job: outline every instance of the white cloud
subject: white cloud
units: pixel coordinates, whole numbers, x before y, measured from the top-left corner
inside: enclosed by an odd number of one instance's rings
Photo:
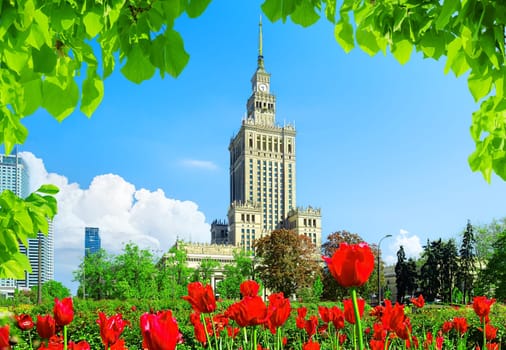
[[[185,159],[181,161],[182,165],[189,168],[203,169],[206,170],[214,170],[219,169],[217,165],[211,161],[200,160],[190,159]]]
[[[417,235],[411,234],[405,229],[400,229],[399,234],[394,237],[394,242],[389,245],[388,248],[387,254],[384,259],[387,265],[391,265],[397,263],[397,258],[396,254],[402,244],[405,253],[407,258],[412,258],[417,259],[423,251],[423,248],[420,242],[420,239]]]
[[[58,201],[58,213],[54,220],[55,266],[55,278],[68,286],[77,287],[71,283],[72,273],[80,263],[84,252],[84,230],[86,226],[99,227],[102,247],[110,253],[120,253],[125,243],[134,242],[142,248],[151,249],[158,252],[166,252],[178,237],[185,240],[208,242],[210,237],[210,226],[206,223],[204,214],[198,210],[198,205],[190,201],[182,201],[166,197],[164,191],[160,189],[153,191],[145,189],[138,189],[118,175],[110,174],[99,175],[94,178],[88,188],[82,188],[76,183],[69,183],[65,176],[47,172],[42,160],[29,152],[22,152],[21,155],[28,167],[30,182],[30,190],[34,191],[44,183],[53,183],[61,189],[56,196]]]

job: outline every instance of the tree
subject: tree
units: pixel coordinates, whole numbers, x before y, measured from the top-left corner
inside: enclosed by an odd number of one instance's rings
[[[102,249],[92,254],[86,254],[83,259],[77,270],[72,273],[74,277],[73,281],[79,282],[78,295],[84,298],[90,298],[98,300],[105,299],[113,297],[113,292],[112,288],[113,284],[113,262],[112,257],[104,250]]]
[[[43,303],[47,303],[52,302],[55,298],[62,299],[71,296],[71,291],[60,282],[51,280],[44,283],[41,288],[42,300]],[[31,299],[32,303],[36,303],[38,291],[38,287],[34,286],[31,290]]]
[[[213,259],[209,258],[204,258],[200,263],[199,267],[193,271],[192,281],[200,281],[205,284],[209,284],[211,282],[211,278],[215,269],[220,266],[219,262]]]
[[[261,238],[255,242],[255,249],[256,255],[259,259],[259,264],[255,266],[259,277],[266,287],[273,292],[283,292],[286,297],[298,292],[302,288],[310,288],[314,280],[320,273],[319,259],[320,257],[316,254],[316,250],[310,238],[302,235],[297,235],[294,231],[282,229],[271,232],[271,234]]]
[[[422,258],[424,262],[421,268],[420,277],[420,284],[422,292],[425,297],[429,301],[439,298],[446,302],[451,302],[458,269],[458,256],[455,241],[451,239],[447,243],[439,239],[436,241],[428,241],[422,254]]]
[[[225,278],[217,286],[217,293],[223,298],[236,299],[240,299],[240,284],[247,279],[254,279],[253,270],[254,261],[250,252],[239,250],[234,253],[234,263],[223,265]]]
[[[339,246],[340,243],[357,244],[365,241],[357,234],[343,230],[341,231],[336,231],[328,236],[326,241],[322,245],[322,254],[326,256],[332,256]],[[339,285],[329,272],[327,267],[325,265],[322,272],[323,277],[322,280],[324,288],[323,291],[323,298],[329,300],[341,299],[345,297],[349,296],[349,291],[345,288]],[[364,296],[368,296],[377,293],[377,269],[375,268],[368,281],[361,287],[357,289],[359,293]],[[371,249],[375,257],[375,261],[377,261],[378,250],[376,245],[372,243]],[[380,273],[381,278],[380,283],[384,286],[384,281],[383,274]],[[380,270],[383,270],[383,265],[381,261]]]
[[[475,275],[476,269],[476,257],[474,249],[475,241],[473,231],[473,227],[469,220],[466,229],[463,233],[461,246],[459,252],[459,267],[460,267],[457,278],[459,282],[458,284],[461,288],[463,299],[463,303],[469,302],[471,299]]]
[[[153,77],[157,69],[162,77],[166,74],[177,77],[188,63],[189,55],[185,50],[183,40],[173,26],[176,19],[183,15],[194,18],[202,14],[212,0],[173,1],[141,0],[121,0],[80,2],[53,0],[11,0],[0,4],[2,42],[0,44],[0,119],[2,123],[0,141],[8,154],[16,144],[24,143],[29,132],[20,121],[42,107],[59,121],[71,114],[79,103],[81,112],[90,117],[100,103],[104,94],[104,81],[122,62],[121,73],[132,82],[139,83]],[[323,16],[334,25],[334,33],[337,41],[347,53],[357,44],[363,50],[371,55],[388,50],[402,64],[409,62],[413,48],[436,60],[446,56],[445,74],[451,70],[458,76],[468,73],[467,83],[475,102],[481,101],[480,108],[472,117],[471,134],[477,148],[468,160],[472,170],[481,172],[488,182],[493,171],[506,181],[506,117],[506,97],[504,93],[506,4],[501,0],[426,0],[422,1],[394,0],[343,0],[339,5],[337,0],[265,0],[261,9],[271,21],[286,20],[289,16],[292,21],[305,27],[314,24]],[[25,211],[1,204],[5,217],[13,217],[10,221],[2,221],[2,228],[14,238],[9,240],[10,244],[2,244],[0,251],[0,277],[17,277],[30,267],[12,242],[22,241],[38,233],[36,227],[41,221],[32,216],[28,219]],[[52,218],[56,211],[56,205],[42,216]],[[38,202],[34,206],[42,210],[48,203]],[[27,227],[20,227],[19,222],[25,222]]]
[[[482,292],[489,294],[491,291],[496,299],[503,300],[506,298],[506,230],[500,233],[493,245],[493,253],[485,269],[481,272],[480,277],[488,288]]]
[[[123,249],[123,253],[115,257],[113,265],[114,277],[114,286],[113,284],[114,297],[119,299],[130,298],[147,299],[157,296],[156,277],[158,271],[155,266],[153,254],[149,250],[141,249],[134,243],[127,243]]]
[[[182,241],[177,240],[174,245],[170,248],[168,253],[164,255],[157,265],[158,269],[157,284],[158,295],[162,298],[176,300],[187,294],[187,285],[190,280],[192,269],[188,267],[186,250]]]
[[[453,290],[455,288],[458,270],[459,269],[458,260],[458,256],[456,244],[454,239],[451,239],[446,242],[443,242],[442,249],[442,254],[440,260],[440,264],[441,292],[443,296],[443,300],[447,302],[452,302]]]

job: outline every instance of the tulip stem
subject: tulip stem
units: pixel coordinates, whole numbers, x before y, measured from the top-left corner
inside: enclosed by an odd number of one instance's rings
[[[356,288],[351,288],[351,293],[354,311],[355,319],[355,323],[357,332],[357,336],[359,344],[359,350],[364,350],[364,344],[363,339],[362,328],[358,303]]]
[[[64,346],[63,349],[66,350],[67,350],[67,327],[65,324],[63,327],[64,342]]]
[[[486,349],[486,339],[487,341],[486,336],[486,317],[483,317],[483,345],[482,349]]]

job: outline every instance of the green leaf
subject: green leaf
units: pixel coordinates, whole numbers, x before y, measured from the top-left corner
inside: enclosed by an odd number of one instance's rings
[[[35,48],[40,50],[42,46],[45,42],[45,37],[40,27],[37,23],[33,23],[30,27],[30,32],[26,40],[26,43]]]
[[[325,0],[325,13],[327,20],[331,22],[331,23],[335,23],[336,9],[336,1],[332,0]]]
[[[461,51],[462,45],[462,40],[458,37],[457,37],[449,43],[447,47],[447,60],[445,66],[444,73],[447,74],[450,70],[456,57],[459,53]]]
[[[176,77],[180,74],[188,62],[189,60],[189,55],[185,50],[183,41],[179,33],[173,30],[169,30],[164,35],[160,35],[153,41],[153,45],[151,46],[150,59],[154,66],[158,67],[162,76],[164,71],[169,73],[171,76]]]
[[[353,34],[353,28],[349,21],[348,15],[342,14],[340,19],[335,26],[334,31],[334,35],[337,41],[347,54],[353,49],[355,44]]]
[[[19,210],[15,212],[14,221],[21,227],[23,231],[27,233],[28,236],[33,235],[34,232],[33,225],[31,218],[28,212],[29,211],[25,209],[23,210]]]
[[[42,107],[46,109],[49,113],[59,121],[61,121],[73,112],[77,104],[79,97],[79,91],[77,85],[72,79],[66,88],[62,88],[57,80],[48,78],[43,83],[42,87],[43,93],[43,100]]]
[[[12,255],[11,259],[0,264],[0,278],[10,278],[21,279],[25,278],[25,271],[31,272],[32,271],[30,263],[28,258],[25,254],[19,253],[15,253],[17,254]]]
[[[422,37],[419,46],[422,51],[426,57],[430,57],[435,59],[439,59],[444,52],[446,44],[444,36],[433,32],[434,31],[427,31]]]
[[[500,68],[498,57],[502,52],[496,50],[495,40],[494,34],[490,32],[484,32],[480,37],[479,44],[488,57],[490,61],[496,69]],[[503,48],[504,48],[504,45],[498,45]]]
[[[312,2],[308,1],[303,1],[300,5],[296,7],[295,11],[291,15],[291,20],[295,23],[300,25],[304,27],[307,27],[317,22],[320,17],[317,12],[316,12]]]
[[[82,90],[82,98],[80,110],[88,117],[90,117],[101,102],[104,94],[104,85],[102,80],[96,73],[95,69],[90,69],[89,67],[87,76],[83,83]]]
[[[360,26],[357,28],[356,35],[357,43],[361,49],[371,56],[373,56],[380,50],[380,46],[378,44],[376,35],[371,31]]]
[[[96,7],[91,10],[85,14],[83,20],[86,30],[86,32],[90,38],[94,38],[102,29],[104,25],[104,16],[103,12],[100,8]]]
[[[189,1],[186,7],[186,11],[187,13],[190,18],[195,18],[201,15],[205,10],[211,1],[212,0],[189,0]]]
[[[128,54],[126,63],[121,69],[121,71],[126,78],[133,82],[138,84],[143,81],[151,78],[155,72],[155,68],[150,62],[148,57],[146,57],[142,51],[142,50],[139,44],[133,46],[132,50]]]
[[[58,10],[51,13],[51,22],[55,27],[61,31],[69,30],[74,24],[77,17],[77,15],[74,10],[71,6],[64,2],[59,6]]]
[[[475,74],[473,71],[468,78],[468,86],[476,102],[487,95],[490,91],[492,86],[492,78],[489,74],[485,75]]]
[[[25,116],[27,116],[35,112],[40,106],[42,102],[42,84],[40,79],[35,79],[22,83],[23,88],[23,92],[24,102],[21,113]]]
[[[296,0],[266,0],[261,6],[262,10],[272,23],[280,19],[282,19],[285,23],[287,16],[292,14],[295,10],[297,5]]]
[[[458,10],[460,4],[460,0],[444,0],[444,2],[440,13],[436,21],[436,30],[440,30],[446,27],[449,21],[451,16]]]
[[[399,62],[399,63],[404,64],[409,61],[413,46],[408,40],[405,39],[397,41],[394,41],[391,51],[394,56]]]
[[[44,184],[35,191],[36,192],[53,195],[58,193],[59,192],[59,188],[56,186],[52,184]]]
[[[25,67],[29,58],[29,54],[25,51],[20,50],[7,47],[3,51],[5,62],[12,70],[19,74]]]
[[[0,108],[0,139],[4,144],[5,151],[7,154],[11,152],[15,144],[23,144],[28,134],[28,131],[25,126],[21,124],[19,116],[15,115],[7,108],[3,107],[4,108]]]
[[[3,251],[4,249],[10,252],[15,253],[19,251],[19,243],[17,238],[12,229],[8,227],[2,227],[2,233],[0,236],[0,247],[1,247]]]
[[[32,49],[32,53],[33,67],[34,72],[45,73],[51,73],[55,68],[57,60],[57,55],[54,49],[51,48],[44,44],[39,50],[35,48]]]

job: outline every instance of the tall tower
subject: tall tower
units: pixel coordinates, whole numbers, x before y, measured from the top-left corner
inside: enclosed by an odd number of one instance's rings
[[[259,34],[257,68],[251,79],[252,92],[246,104],[247,114],[238,133],[231,141],[229,146],[230,158],[230,205],[228,213],[229,227],[229,243],[240,246],[247,250],[252,249],[255,240],[277,229],[284,228],[294,229],[298,232],[307,232],[298,230],[297,223],[304,223],[305,211],[296,209],[296,168],[295,127],[289,124],[281,126],[276,124],[276,98],[271,92],[270,74],[265,70],[263,51],[262,24],[260,20],[259,27]],[[314,229],[309,230],[315,244],[321,244],[321,218],[319,208],[311,220]],[[292,217],[297,212],[297,218]]]
[[[38,285],[39,271],[40,270],[41,283],[54,279],[54,248],[53,223],[49,222],[48,236],[39,233],[38,238],[28,239],[28,248],[20,244],[20,251],[28,256],[32,270],[32,273],[25,272],[25,278],[21,280],[5,279],[0,279],[0,289],[1,293],[8,294],[12,293],[15,288],[30,288]],[[26,165],[22,158],[16,153],[12,155],[0,155],[0,192],[6,190],[10,190],[18,196],[24,198],[28,196],[29,192],[29,176]]]
[[[101,241],[99,233],[99,228],[91,227],[85,227],[85,256],[96,253],[97,252],[101,249]]]

